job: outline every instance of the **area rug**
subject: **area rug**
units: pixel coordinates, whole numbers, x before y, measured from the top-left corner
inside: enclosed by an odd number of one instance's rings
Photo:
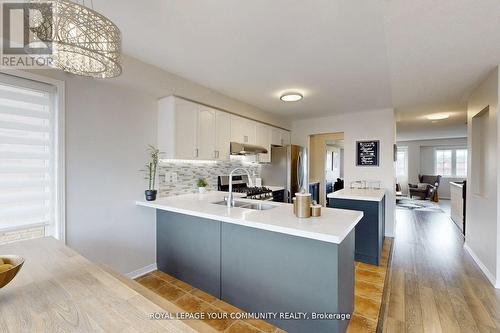
[[[438,204],[429,200],[414,199],[406,198],[401,198],[397,203],[397,207],[400,208],[412,210],[427,211],[440,212],[444,212],[439,206]]]

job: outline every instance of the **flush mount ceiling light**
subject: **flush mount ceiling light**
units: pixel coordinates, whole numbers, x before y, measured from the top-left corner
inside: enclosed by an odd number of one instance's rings
[[[428,115],[425,117],[429,120],[441,120],[446,119],[450,117],[450,115],[446,113],[437,113],[439,114],[434,114]]]
[[[299,93],[295,92],[291,93],[289,93],[283,94],[280,98],[282,101],[287,102],[295,102],[299,101],[303,99],[303,95]]]
[[[81,4],[66,0],[55,0],[50,2],[52,6],[52,16],[49,25],[43,17],[45,23],[32,28],[40,40],[52,42],[52,62],[51,66],[74,74],[99,78],[112,78],[120,75],[122,70],[120,65],[121,49],[121,33],[117,26],[109,19],[95,11]]]

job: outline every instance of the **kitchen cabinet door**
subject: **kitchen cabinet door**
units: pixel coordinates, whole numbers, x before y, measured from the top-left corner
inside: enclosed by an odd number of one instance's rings
[[[256,144],[256,122],[240,117],[232,115],[231,118],[231,141],[241,143]]]
[[[245,119],[242,118],[237,116],[231,115],[230,120],[230,125],[231,141],[233,142],[244,143]]]
[[[230,152],[231,130],[231,115],[225,112],[217,111],[216,113],[215,146],[215,154],[217,160],[226,161],[230,160]]]
[[[282,146],[281,135],[281,129],[273,127],[271,130],[272,134],[271,135],[271,144],[274,145],[278,146]]]
[[[285,130],[281,130],[281,135],[282,145],[286,146],[291,144],[291,141],[290,132]]]
[[[257,143],[256,138],[257,122],[251,120],[247,120],[246,122],[245,131],[245,136],[247,139],[246,143],[254,145]]]
[[[216,110],[208,107],[200,106],[198,113],[198,121],[197,144],[197,158],[203,160],[211,160],[216,158]]]
[[[270,162],[271,160],[271,127],[267,125],[263,124],[257,124],[256,127],[256,144],[265,148],[269,151],[265,154],[258,154],[258,161],[261,162]]]
[[[182,101],[179,103],[176,102],[175,109],[175,130],[176,134],[175,141],[175,154],[174,158],[181,159],[190,159],[197,158],[198,153],[197,146],[198,110],[198,105],[194,103],[186,101]]]
[[[272,131],[271,136],[271,143],[272,145],[281,146],[285,146],[290,144],[290,132],[282,129],[273,127],[271,131]]]

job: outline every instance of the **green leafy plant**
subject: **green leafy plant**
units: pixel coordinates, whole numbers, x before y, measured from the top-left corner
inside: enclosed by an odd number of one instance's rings
[[[148,188],[149,190],[153,190],[155,189],[155,185],[157,170],[159,160],[160,150],[155,147],[151,145],[149,145],[147,149],[148,153],[150,157],[150,161],[146,164],[146,171],[145,169],[146,175],[145,179],[149,181]]]
[[[206,187],[208,185],[207,181],[203,178],[199,178],[196,183],[198,187]]]

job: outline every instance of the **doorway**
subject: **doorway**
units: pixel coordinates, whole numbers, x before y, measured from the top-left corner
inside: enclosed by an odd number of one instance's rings
[[[343,184],[344,172],[344,132],[337,133],[326,133],[310,135],[309,140],[309,190],[313,195],[313,199],[323,206],[327,206],[327,194],[333,192],[335,187],[339,188],[339,183]]]

